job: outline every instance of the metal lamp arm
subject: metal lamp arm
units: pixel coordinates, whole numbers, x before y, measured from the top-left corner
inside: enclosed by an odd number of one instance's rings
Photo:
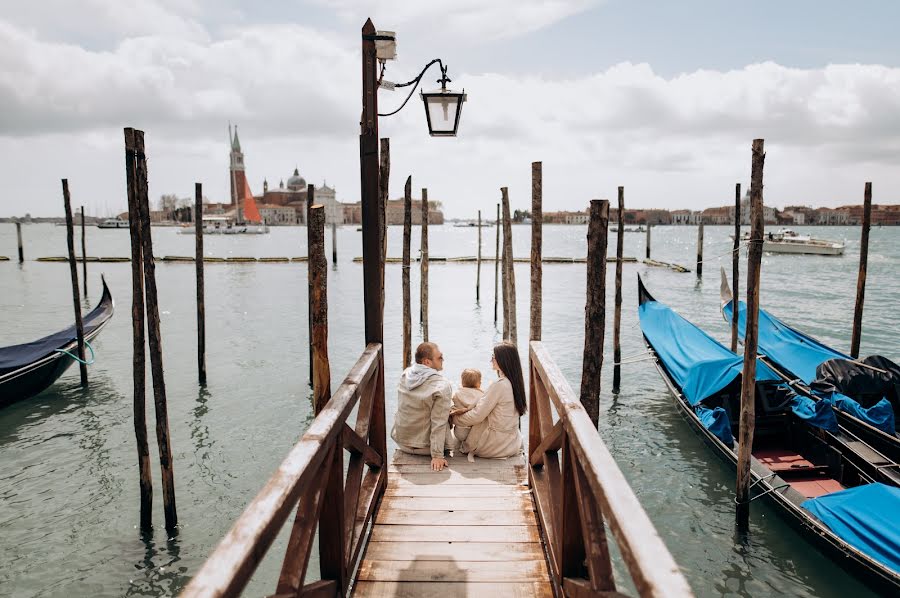
[[[407,82],[403,83],[395,84],[395,88],[414,86],[400,107],[393,111],[388,113],[379,113],[378,117],[385,117],[394,115],[403,109],[413,95],[426,71],[435,63],[439,64],[442,74],[442,79],[439,80],[444,88],[446,87],[446,82],[452,81],[446,75],[446,68],[440,58],[436,58],[429,62],[415,78]]]

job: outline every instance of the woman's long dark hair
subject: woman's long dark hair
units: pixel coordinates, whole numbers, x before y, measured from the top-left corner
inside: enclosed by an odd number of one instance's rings
[[[515,406],[519,415],[524,415],[527,409],[527,400],[525,391],[520,359],[518,351],[515,345],[509,342],[505,342],[495,346],[493,351],[496,362],[502,372],[512,385]]]

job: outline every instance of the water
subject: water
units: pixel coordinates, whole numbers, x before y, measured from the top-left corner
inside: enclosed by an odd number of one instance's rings
[[[119,311],[95,343],[98,355],[88,391],[79,389],[77,368],[71,368],[48,392],[0,411],[0,596],[160,596],[178,593],[310,423],[305,264],[210,264],[206,267],[208,388],[196,384],[194,266],[158,263],[157,274],[180,530],[169,537],[162,528],[161,490],[151,407],[148,416],[154,483],[154,533],[142,537],[138,530],[138,485],[131,399],[130,265],[88,264],[91,306],[100,298],[99,272],[104,271]],[[872,594],[788,527],[766,506],[754,501],[749,540],[736,543],[733,536],[733,475],[682,421],[650,361],[624,366],[621,394],[611,396],[611,308],[600,425],[602,436],[698,596],[758,596],[776,593],[798,596],[866,596]],[[848,349],[858,261],[858,228],[811,228],[814,235],[850,240],[845,257],[764,256],[761,294],[765,308],[838,348]],[[446,356],[447,374],[455,381],[464,367],[478,367],[489,376],[490,350],[499,337],[493,323],[493,263],[482,266],[482,305],[475,305],[475,264],[432,264],[430,280],[430,332]],[[16,264],[15,225],[0,224],[0,251],[14,260],[0,263],[0,345],[29,341],[68,325],[73,317],[67,264],[29,262]],[[623,355],[643,350],[636,318],[636,273],[640,273],[653,294],[727,344],[729,331],[718,312],[718,264],[730,271],[730,258],[711,259],[730,251],[729,227],[706,227],[705,278],[627,263],[624,270]],[[352,226],[338,229],[339,267],[329,271],[330,354],[335,388],[363,348],[362,267],[351,259],[361,254],[361,234]],[[583,346],[584,264],[544,265],[544,342],[574,388],[578,388]],[[892,306],[900,290],[900,228],[874,228],[871,235],[862,353],[879,352],[897,360],[900,350]],[[305,256],[305,228],[276,228],[266,237],[206,237],[208,256]],[[401,266],[389,263],[386,274],[385,342],[388,418],[392,418],[401,356]],[[658,227],[653,230],[653,258],[691,265],[696,251],[696,227]],[[431,226],[429,243],[432,256],[475,255],[476,229]],[[66,254],[65,227],[24,225],[26,258]],[[544,256],[584,256],[586,227],[545,226]],[[128,256],[128,231],[88,229],[88,255]],[[167,227],[153,229],[156,255],[193,255],[194,238]],[[259,569],[247,595],[271,594],[284,548],[282,536]],[[516,265],[519,337],[528,335],[528,264]],[[528,256],[530,227],[513,227],[516,256]],[[625,235],[625,255],[643,257],[645,236]],[[389,256],[401,256],[402,229],[389,228]],[[417,324],[419,269],[412,267],[413,317]],[[495,229],[485,229],[484,254],[493,255]],[[613,270],[610,266],[608,306],[612,306]],[[418,248],[419,228],[413,229],[413,252]]]

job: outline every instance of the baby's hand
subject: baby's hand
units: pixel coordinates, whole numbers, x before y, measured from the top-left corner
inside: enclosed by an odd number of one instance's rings
[[[471,410],[471,408],[461,407],[459,408],[452,408],[450,412],[450,417],[452,417],[466,412],[470,410]]]

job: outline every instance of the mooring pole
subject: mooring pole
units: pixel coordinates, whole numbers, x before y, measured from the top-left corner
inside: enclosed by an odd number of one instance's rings
[[[542,324],[542,161],[532,162],[532,217],[531,262],[530,340],[541,340]]]
[[[67,242],[75,316],[75,322],[81,386],[88,387],[87,369],[85,359],[83,325],[79,295],[78,273],[74,245],[74,227],[67,179],[62,179],[62,185],[67,231]]]
[[[755,378],[757,354],[760,271],[764,231],[763,204],[763,191],[764,139],[755,139],[752,148],[752,168],[750,194],[751,216],[751,228],[747,274],[747,298],[743,369],[741,392],[741,406],[739,428],[736,491],[736,521],[739,531],[747,531],[749,524],[749,509],[750,505],[749,490],[751,475],[750,464],[753,442],[755,419]]]
[[[616,258],[615,283],[614,326],[614,333],[613,337],[614,347],[613,393],[619,393],[621,378],[621,348],[620,344],[621,336],[622,277],[623,271],[624,225],[623,221],[624,207],[624,186],[618,186],[618,204]]]
[[[860,249],[860,260],[857,285],[857,289],[853,323],[850,354],[855,360],[859,357],[861,337],[861,331],[867,269],[867,259],[871,218],[872,182],[866,182],[864,192],[864,205]]]
[[[732,261],[733,277],[732,275],[733,291],[733,312],[731,326],[731,351],[736,353],[738,344],[738,313],[739,283],[739,272],[741,224],[741,184],[737,182],[735,187],[734,236]]]
[[[337,230],[336,223],[332,222],[331,226],[332,246],[332,261],[333,267],[337,267]]]
[[[646,229],[646,259],[651,259],[651,225],[648,220],[646,224],[647,228]]]
[[[313,388],[315,412],[319,413],[330,398],[330,367],[327,346],[328,330],[327,281],[327,265],[324,236],[326,215],[324,205],[315,205],[310,208],[308,228],[308,281],[309,303],[312,307],[312,340],[314,369]]]
[[[135,138],[135,130],[127,127],[124,131],[125,143],[127,191],[130,235],[132,282],[133,379],[133,409],[135,436],[137,447],[139,472],[140,514],[140,527],[142,531],[149,531],[152,527],[152,478],[146,422],[146,410],[145,319],[145,306],[144,299],[142,235],[138,205]]]
[[[387,217],[387,208],[389,196],[390,154],[390,138],[383,138],[380,140],[379,191],[379,197],[381,206],[380,234],[382,250],[382,264],[386,263],[387,255],[388,238]],[[385,269],[381,268],[381,296],[384,297],[384,285]]]
[[[421,208],[422,212],[421,219],[421,235],[420,288],[420,319],[424,341],[428,343],[428,322],[429,318],[428,309],[428,278],[429,268],[428,245],[428,208],[427,189],[423,187],[422,192]]]
[[[410,280],[412,205],[411,176],[408,176],[404,189],[404,216],[402,269],[403,333],[403,369],[409,368],[412,360],[411,339],[411,295]]]
[[[480,290],[481,268],[482,233],[481,210],[478,210],[477,218],[478,240],[477,255],[476,260],[477,264],[476,285],[476,303],[480,303]]]
[[[203,210],[202,201],[202,184],[198,182],[195,186],[195,253],[196,287],[197,308],[198,378],[200,384],[205,384],[207,380],[205,358],[205,313],[204,280],[203,224],[202,219]]]
[[[698,227],[697,256],[697,260],[696,271],[698,280],[702,280],[703,256],[704,230],[704,224],[701,217]]]
[[[591,200],[587,242],[587,275],[585,321],[585,334],[580,399],[595,428],[599,425],[599,399],[601,387],[601,374],[603,359],[605,327],[606,265],[608,238],[609,204],[608,200]]]
[[[84,297],[88,298],[87,262],[86,247],[86,238],[85,219],[84,206],[80,206],[81,226],[81,244],[82,254],[83,276]]]
[[[20,265],[24,262],[23,241],[22,235],[21,222],[17,221],[16,223],[17,241],[18,257]]]
[[[312,334],[312,306],[308,303],[308,337],[309,341],[308,358],[309,367],[308,370],[308,383],[310,388],[313,389],[313,357]],[[315,188],[314,184],[308,184],[307,193],[307,200],[306,219],[307,229],[310,225],[310,211],[315,202]],[[307,268],[309,266],[307,261]],[[307,260],[309,259],[307,254]]]
[[[505,260],[504,269],[506,305],[504,322],[508,322],[508,335],[507,339],[515,345],[517,344],[516,288],[515,284],[514,261],[512,246],[512,233],[508,189],[504,186],[501,190],[502,196],[501,200],[503,212],[504,240],[504,254]]]
[[[143,257],[147,325],[156,420],[156,431],[161,470],[165,524],[166,530],[174,530],[177,525],[177,515],[173,464],[167,410],[167,403],[162,356],[162,347],[157,289],[155,277],[155,266],[152,242],[149,208],[147,168],[143,132],[135,130],[135,146],[137,158],[136,176]]]
[[[500,204],[498,203],[496,207],[496,221],[495,225],[496,231],[495,260],[495,276],[494,299],[494,323],[496,327],[498,320],[499,273],[501,260],[500,251],[500,232],[501,228],[500,213]]]

